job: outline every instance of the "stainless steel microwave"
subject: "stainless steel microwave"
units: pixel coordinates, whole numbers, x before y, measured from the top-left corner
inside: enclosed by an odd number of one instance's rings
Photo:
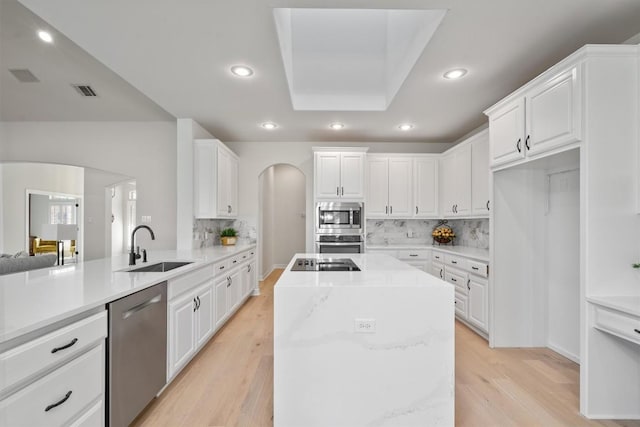
[[[364,210],[363,203],[325,202],[318,202],[316,205],[316,234],[360,234],[363,232]]]

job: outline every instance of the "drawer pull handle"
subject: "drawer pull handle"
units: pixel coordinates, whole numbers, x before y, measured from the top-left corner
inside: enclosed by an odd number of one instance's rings
[[[634,329],[635,332],[639,334],[640,334],[640,329]]]
[[[234,265],[236,262],[237,264],[237,260],[233,260]]]
[[[457,261],[452,260],[451,263],[453,264],[457,264]]]
[[[225,267],[226,266],[221,266],[220,265],[219,270],[223,270]]]
[[[55,353],[59,351],[64,350],[73,346],[78,340],[78,338],[74,338],[72,341],[67,344],[63,346],[57,347],[51,350],[51,353]]]
[[[452,277],[451,280],[451,281],[456,282],[458,281],[456,279]]]
[[[410,257],[416,257],[419,255],[417,254],[410,254]]]
[[[122,318],[123,320],[128,318],[138,312],[154,304],[159,303],[162,299],[162,295],[158,295],[153,298],[130,309],[122,314]]]
[[[470,279],[469,280],[468,278],[467,287],[470,292]]]
[[[478,269],[479,271],[479,268],[474,266],[472,266],[472,269],[477,271]]]
[[[49,405],[45,408],[45,412],[47,412],[52,409],[63,404],[64,403],[68,400],[72,393],[71,389],[70,391],[67,392],[64,398],[63,398],[59,401],[53,404]]]

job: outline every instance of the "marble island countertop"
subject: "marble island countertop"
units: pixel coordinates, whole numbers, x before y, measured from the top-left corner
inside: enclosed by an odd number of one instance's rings
[[[228,247],[217,246],[209,248],[189,250],[150,250],[147,265],[138,261],[138,266],[148,265],[163,261],[192,261],[192,263],[167,272],[134,272],[120,271],[129,268],[127,255],[84,262],[79,263],[0,276],[0,345],[20,336],[105,304],[164,281],[219,261],[254,247],[255,243]]]
[[[373,253],[367,254],[330,254],[301,253],[294,256],[277,283],[277,287],[336,287],[340,286],[361,287],[395,287],[399,286],[410,287],[453,287],[452,285],[392,257],[386,255]],[[305,271],[291,271],[291,267],[297,258],[350,258],[362,271],[325,271],[321,272]]]
[[[365,245],[365,252],[368,250],[400,250],[423,249],[430,249],[453,254],[474,258],[481,261],[489,262],[490,254],[489,249],[474,248],[474,247],[442,245],[422,244],[391,244],[387,245]]]

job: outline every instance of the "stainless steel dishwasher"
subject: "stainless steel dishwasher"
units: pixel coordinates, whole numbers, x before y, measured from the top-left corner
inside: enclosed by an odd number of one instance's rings
[[[167,283],[163,282],[108,304],[109,316],[109,327],[107,373],[107,424],[112,427],[128,426],[135,418],[166,384],[167,320]]]

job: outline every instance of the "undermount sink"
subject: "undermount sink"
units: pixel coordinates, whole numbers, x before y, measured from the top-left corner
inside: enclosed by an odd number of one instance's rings
[[[124,270],[130,272],[166,272],[192,263],[191,261],[187,262],[181,261],[170,262],[161,262],[135,268]]]

